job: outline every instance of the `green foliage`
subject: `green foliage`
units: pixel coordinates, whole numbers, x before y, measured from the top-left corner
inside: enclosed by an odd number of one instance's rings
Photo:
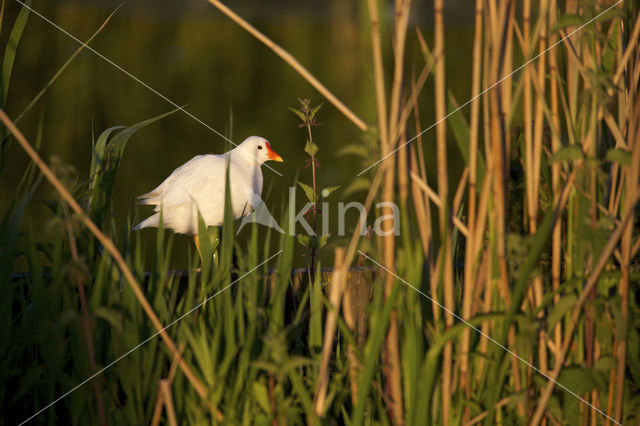
[[[6,103],[7,96],[17,50],[25,27],[30,13],[31,0],[25,0],[25,6],[22,7],[13,25],[4,53],[4,58],[2,64],[2,79],[0,89],[0,103],[3,107]]]
[[[314,158],[318,150],[318,148],[316,144],[310,141],[307,141],[305,147],[305,152],[310,156]]]
[[[550,163],[558,162],[562,162],[573,161],[583,158],[583,154],[582,150],[579,146],[573,145],[568,145],[570,146],[565,146],[560,149],[551,156],[549,160]]]
[[[631,166],[631,153],[625,150],[612,148],[607,151],[606,155],[606,159],[611,162],[615,162],[621,165],[626,166]]]
[[[0,71],[0,105],[4,109],[6,105],[7,98],[17,50],[30,13],[31,0],[25,0],[25,6],[22,6],[14,23],[6,45]],[[7,130],[3,128],[0,143],[0,172],[2,171],[5,160],[4,155],[8,141],[8,134]],[[4,21],[3,17],[3,13],[0,13],[0,20]],[[3,2],[2,10],[5,6]],[[0,22],[1,26],[5,22]]]
[[[310,203],[316,203],[317,201],[317,197],[315,193],[314,188],[310,186],[299,181],[298,180],[298,185],[302,188],[306,196]]]
[[[306,117],[303,111],[299,109],[291,107],[288,107],[288,109],[296,114],[302,121],[304,124],[306,121]]]
[[[98,226],[104,228],[106,219],[104,213],[109,211],[114,188],[117,171],[122,160],[126,146],[130,138],[139,130],[177,111],[177,109],[140,122],[128,127],[114,126],[102,132],[93,148],[90,176],[92,183],[90,187],[91,193],[89,203],[90,216]]]
[[[305,127],[308,134],[304,151],[309,157],[308,163],[311,167],[312,171],[312,180],[311,185],[298,181],[297,183],[302,189],[307,199],[311,205],[305,214],[310,218],[313,231],[317,230],[317,218],[321,211],[318,205],[319,202],[328,198],[340,186],[333,186],[327,187],[318,192],[316,177],[316,167],[319,163],[316,157],[319,148],[313,141],[311,128],[320,124],[316,122],[316,115],[323,105],[321,104],[312,107],[309,99],[298,98],[301,107],[297,108],[288,107],[303,121],[298,127]],[[329,234],[319,235],[306,235],[298,234],[297,239],[298,243],[307,249],[310,260],[310,266],[312,270],[315,266],[317,254],[320,249],[326,245],[330,236]]]
[[[340,188],[339,184],[338,186],[330,186],[322,189],[320,193],[321,198],[324,199],[328,198],[333,192]]]

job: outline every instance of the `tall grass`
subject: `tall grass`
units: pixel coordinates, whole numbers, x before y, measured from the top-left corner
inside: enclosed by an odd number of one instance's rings
[[[295,231],[272,237],[270,230],[253,225],[244,246],[237,241],[229,207],[216,247],[200,227],[204,263],[200,274],[195,272],[199,257],[190,252],[192,269],[184,273],[170,270],[174,236],[158,228],[153,258],[144,258],[144,241],[130,231],[134,217],[117,224],[110,199],[129,136],[162,116],[130,126],[105,129],[94,143],[90,176],[78,178],[73,167],[54,160],[47,167],[5,113],[3,96],[4,147],[19,143],[35,161],[27,168],[0,220],[0,337],[0,399],[3,409],[2,423],[17,423],[48,407],[33,420],[42,423],[160,424],[289,424],[334,422],[348,424],[637,424],[640,407],[640,328],[638,322],[638,218],[640,150],[640,21],[635,3],[622,3],[602,14],[612,3],[566,1],[562,11],[556,1],[476,0],[470,102],[459,99],[447,88],[443,1],[434,2],[433,48],[418,30],[415,37],[424,61],[419,75],[405,64],[412,4],[399,0],[392,21],[376,1],[362,2],[369,12],[377,125],[366,125],[293,58],[220,2],[209,1],[289,62],[364,132],[362,143],[347,152],[359,153],[363,168],[378,160],[362,148],[375,136],[383,156],[401,148],[367,173],[366,209],[378,200],[400,204],[400,236],[362,238],[358,222],[347,247],[337,247],[335,269],[325,274],[319,264],[312,274],[292,275]],[[46,185],[40,171],[60,194],[43,204],[47,210],[46,234],[37,231],[24,215],[39,187]],[[7,93],[14,54],[27,14],[19,13],[3,64],[3,94]],[[434,86],[435,117],[421,116],[417,101],[429,83]],[[464,161],[464,170],[449,170],[448,145],[455,145]],[[437,162],[425,162],[422,140],[437,144]],[[385,77],[385,43],[394,48],[390,77]],[[287,232],[292,209],[281,205],[281,227]],[[430,163],[436,167],[437,191],[428,180]],[[394,22],[391,41],[383,38],[386,22]],[[44,129],[39,129],[33,145],[38,149]],[[77,385],[82,387],[48,406]],[[0,166],[9,160],[3,147]]]

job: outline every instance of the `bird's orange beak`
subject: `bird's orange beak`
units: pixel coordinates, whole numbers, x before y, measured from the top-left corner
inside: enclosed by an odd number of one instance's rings
[[[269,143],[267,141],[266,145],[267,151],[267,157],[271,160],[278,162],[283,162],[283,160],[280,155],[279,155],[273,151]]]

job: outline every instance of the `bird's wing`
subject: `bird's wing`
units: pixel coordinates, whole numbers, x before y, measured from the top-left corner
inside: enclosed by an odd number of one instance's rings
[[[166,207],[181,204],[192,201],[194,197],[199,199],[198,195],[205,192],[211,196],[220,189],[224,192],[224,176],[226,165],[225,157],[220,155],[200,155],[193,158],[178,168],[155,189],[138,197],[140,204],[155,205],[158,212],[160,204]]]

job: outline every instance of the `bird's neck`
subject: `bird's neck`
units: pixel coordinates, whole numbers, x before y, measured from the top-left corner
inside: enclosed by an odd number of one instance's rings
[[[245,150],[239,147],[231,151],[231,160],[236,163],[239,163],[248,167],[256,167],[260,168],[261,164],[252,154]]]

